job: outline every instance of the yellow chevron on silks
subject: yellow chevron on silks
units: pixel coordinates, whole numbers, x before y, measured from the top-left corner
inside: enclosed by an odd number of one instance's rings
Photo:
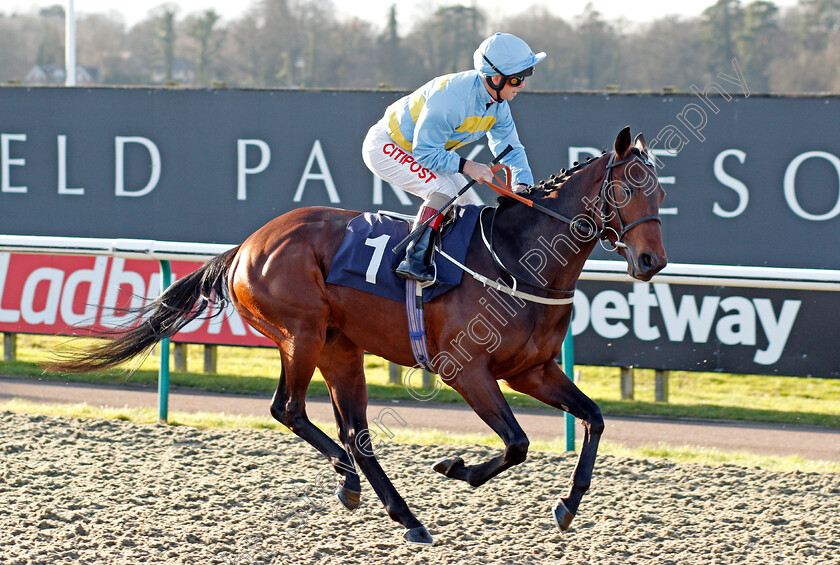
[[[407,152],[413,152],[413,144],[403,136],[399,128],[397,103],[393,103],[385,112],[389,116],[388,125],[388,130],[391,137],[397,145]],[[491,116],[483,117],[473,116],[468,118],[455,130],[462,133],[467,132],[474,133],[478,131],[489,131],[495,123],[496,118]],[[408,100],[409,113],[412,119],[416,123],[426,103],[426,98],[418,90]],[[470,143],[469,141],[459,141],[449,140],[445,145],[445,150],[451,150]],[[436,90],[442,90],[454,75],[444,75]]]
[[[447,150],[453,150],[465,145],[467,145],[471,141],[460,141],[448,140],[444,147]]]
[[[409,99],[409,112],[413,122],[416,124],[420,114],[426,103],[426,99],[421,92],[415,92]]]
[[[480,131],[489,131],[494,125],[496,120],[496,116],[472,116],[466,118],[462,124],[455,130],[458,132],[467,132],[474,133]]]
[[[399,128],[399,124],[397,116],[396,103],[389,107],[390,112],[388,124],[388,132],[393,141],[402,149],[409,153],[413,151],[412,143],[405,138]],[[392,111],[391,108],[395,108]]]

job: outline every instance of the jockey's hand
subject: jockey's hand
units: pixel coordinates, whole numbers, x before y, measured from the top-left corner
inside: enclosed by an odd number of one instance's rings
[[[526,184],[520,183],[513,187],[513,191],[517,193],[522,192],[530,188],[530,186]]]
[[[490,167],[484,164],[468,160],[464,163],[463,172],[476,182],[483,183],[493,182],[494,177]]]

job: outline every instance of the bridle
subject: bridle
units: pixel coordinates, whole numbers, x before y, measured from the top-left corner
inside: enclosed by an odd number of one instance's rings
[[[641,224],[650,221],[662,222],[658,215],[648,215],[626,224],[621,216],[620,207],[608,193],[613,186],[613,168],[636,160],[647,166],[654,167],[653,161],[634,152],[631,156],[615,162],[616,153],[612,152],[606,167],[606,173],[598,194],[598,201],[587,207],[592,210],[600,200],[598,207],[600,226],[595,225],[595,219],[590,215],[586,216],[591,225],[579,217],[569,218],[537,203],[521,194],[514,193],[509,186],[511,176],[508,168],[507,173],[508,184],[503,187],[493,183],[486,183],[499,194],[510,197],[555,219],[569,225],[573,234],[577,233],[586,241],[597,237],[605,251],[613,252],[628,246],[621,240],[629,231]],[[513,278],[514,282],[518,281],[546,292],[570,296],[574,294],[575,290],[558,290],[526,280],[514,273],[504,265],[494,250],[493,241],[495,220],[500,206],[492,207],[493,212],[490,224],[490,232],[489,241],[485,234],[484,223],[484,212],[490,208],[484,208],[479,215],[479,227],[484,243],[495,263],[504,273]],[[610,205],[618,218],[619,231],[609,226],[610,214]],[[616,235],[615,242],[610,242],[608,235],[610,231]],[[492,168],[494,173],[507,166],[498,165]],[[612,248],[605,247],[604,241],[611,243]]]
[[[616,154],[612,152],[606,168],[606,174],[599,191],[599,197],[601,204],[599,209],[601,226],[596,234],[603,248],[610,253],[627,246],[622,240],[630,230],[643,223],[650,221],[655,221],[661,224],[661,218],[657,215],[651,215],[645,216],[625,225],[621,213],[620,208],[609,194],[613,184],[613,169],[617,166],[635,161],[640,162],[644,165],[654,167],[653,162],[648,158],[644,158],[639,154],[634,153],[629,157],[618,161],[614,161]],[[620,225],[618,231],[608,225],[609,217],[608,212],[611,204]],[[610,243],[608,235],[611,230],[616,236],[615,242]],[[605,247],[604,241],[612,244],[612,248]]]

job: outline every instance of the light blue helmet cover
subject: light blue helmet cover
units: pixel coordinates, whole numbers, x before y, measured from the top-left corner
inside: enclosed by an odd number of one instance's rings
[[[494,65],[503,75],[514,75],[537,64],[546,57],[546,53],[542,52],[535,54],[523,40],[516,36],[506,33],[497,33],[484,40],[474,54],[474,69],[486,76],[492,76],[500,73],[493,69]],[[485,58],[492,62],[492,67]]]

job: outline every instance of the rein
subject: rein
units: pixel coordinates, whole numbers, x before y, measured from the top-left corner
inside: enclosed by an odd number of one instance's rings
[[[528,281],[514,273],[504,265],[493,249],[493,237],[495,220],[499,207],[492,207],[493,213],[490,225],[490,240],[487,239],[484,227],[484,213],[488,208],[482,209],[479,215],[479,227],[483,241],[496,265],[513,280],[513,286],[515,290],[517,281],[551,294],[559,294],[566,298],[550,299],[546,300],[556,300],[558,304],[571,303],[576,289],[566,290],[558,290]],[[485,183],[500,195],[510,197],[519,202],[570,225],[574,225],[575,221],[551,210],[513,191],[510,185],[512,175],[508,165],[498,164],[491,168],[497,183]],[[502,179],[496,174],[501,170],[505,170],[506,178]]]
[[[607,194],[613,183],[613,168],[637,160],[647,166],[654,166],[651,161],[635,154],[620,161],[615,161],[616,153],[612,152],[606,167],[606,174],[599,190],[600,207],[599,212],[601,228],[594,231],[592,226],[580,220],[571,219],[512,191],[510,184],[512,176],[508,165],[498,164],[491,168],[497,183],[488,182],[487,185],[500,195],[509,197],[570,226],[573,233],[578,229],[586,239],[597,237],[605,250],[612,252],[628,246],[620,240],[633,228],[648,221],[662,222],[658,215],[645,216],[625,225],[618,205]],[[575,290],[558,290],[528,281],[517,275],[505,266],[495,252],[493,246],[493,238],[495,221],[499,206],[493,208],[493,214],[490,224],[490,237],[488,242],[484,228],[483,213],[486,208],[479,214],[479,226],[484,243],[496,265],[514,281],[514,290],[517,281],[548,293],[561,294],[570,297],[574,295]],[[608,225],[610,203],[619,221],[619,232]],[[608,234],[611,230],[617,237],[611,249],[606,247],[603,242],[609,242]],[[505,180],[496,174],[503,169],[507,175]],[[470,271],[462,267],[466,272]]]

